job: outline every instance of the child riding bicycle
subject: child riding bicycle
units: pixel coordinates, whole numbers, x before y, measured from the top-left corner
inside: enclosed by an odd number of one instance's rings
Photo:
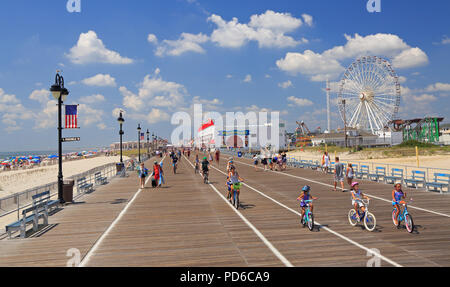
[[[359,184],[358,182],[354,182],[352,185],[353,190],[352,191],[352,204],[354,207],[355,211],[359,212],[357,211],[361,210],[362,211],[361,218],[365,213],[365,206],[363,202],[362,201],[363,198],[369,200],[370,200],[370,198],[362,193],[360,189],[359,188]]]
[[[302,192],[303,192],[297,199],[297,201],[301,200],[300,204],[301,210],[301,220],[303,224],[303,220],[305,213],[305,209],[307,205],[307,201],[313,199],[313,200],[317,200],[318,199],[317,197],[313,197],[310,193],[310,186],[307,185],[302,188]],[[311,212],[313,212],[313,206],[312,202],[309,202],[309,204]]]
[[[407,203],[401,199],[406,199],[406,193],[403,192],[401,188],[402,187],[400,183],[398,183],[394,185],[394,189],[392,192],[392,204],[396,209],[395,220],[397,221],[399,213],[400,213],[400,205],[405,204]],[[396,222],[397,224],[399,223],[397,222]]]

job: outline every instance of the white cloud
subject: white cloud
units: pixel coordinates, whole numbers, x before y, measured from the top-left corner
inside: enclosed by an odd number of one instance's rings
[[[289,80],[285,82],[283,82],[278,84],[278,86],[284,89],[286,89],[293,86],[291,81]]]
[[[174,109],[184,104],[184,99],[188,94],[184,86],[180,84],[173,82],[164,81],[159,74],[160,73],[159,69],[156,69],[154,74],[145,76],[144,80],[139,85],[139,89],[138,94],[134,94],[125,87],[120,87],[119,91],[124,95],[123,105],[135,111],[144,110],[148,107],[166,107],[172,109]]]
[[[367,55],[381,55],[392,59],[392,64],[397,68],[410,68],[424,65],[428,63],[428,57],[420,48],[412,48],[396,35],[380,33],[363,37],[356,33],[354,36],[344,35],[347,41],[344,46],[337,46],[325,51],[321,54],[308,50],[301,53],[290,52],[283,58],[276,62],[279,69],[291,74],[302,74],[310,77],[311,81],[323,81],[327,79],[335,79],[345,70],[341,63],[341,61]]]
[[[306,14],[302,14],[302,17],[304,21],[307,24],[305,25],[312,26],[313,24],[313,17],[310,15]]]
[[[323,81],[329,78],[336,78],[344,69],[341,65],[337,60],[328,58],[320,54],[317,54],[310,50],[306,50],[303,54],[301,53],[287,53],[284,59],[279,59],[276,63],[279,69],[289,73],[295,75],[299,73],[311,76],[311,80],[316,81]]]
[[[446,35],[444,35],[441,41],[441,44],[446,45],[446,44],[450,44],[450,38]]]
[[[81,33],[78,41],[76,45],[70,49],[70,53],[66,55],[72,63],[77,64],[103,63],[114,64],[129,64],[133,63],[133,60],[129,58],[123,57],[118,53],[114,51],[107,49],[103,43],[101,39],[99,39],[96,33],[92,30],[85,33]]]
[[[406,82],[407,80],[407,78],[403,76],[399,76],[399,78],[398,79],[400,84],[402,84]]]
[[[14,95],[10,94],[6,94],[3,89],[0,88],[0,118],[3,125],[0,126],[2,128],[9,133],[22,129],[22,126],[18,122],[18,120],[24,120],[31,119],[34,115],[33,113],[22,105],[20,100]]]
[[[397,68],[408,68],[422,66],[428,64],[428,56],[421,49],[417,48],[411,48],[409,49],[404,51],[395,57],[394,58],[392,62],[393,66]]]
[[[199,45],[208,41],[209,37],[201,33],[198,34],[182,33],[178,40],[164,40],[157,48],[155,54],[160,57],[167,55],[172,56],[179,56],[187,52],[205,53],[204,49]]]
[[[37,101],[42,104],[46,104],[49,100],[51,95],[50,91],[45,89],[40,89],[42,90],[35,90],[30,94],[29,99],[31,99]]]
[[[100,123],[97,125],[98,129],[103,130],[104,130],[108,127],[103,123]]]
[[[96,94],[94,95],[82,97],[80,98],[80,102],[87,104],[93,104],[105,101],[105,97],[103,95],[99,94]]]
[[[308,106],[312,106],[313,104],[313,102],[307,99],[299,98],[293,97],[295,96],[290,96],[287,100],[292,103],[288,104],[288,106],[292,107],[297,106],[301,107]]]
[[[210,37],[212,41],[221,47],[232,48],[238,48],[246,44],[250,41],[257,41],[260,48],[278,48],[293,47],[306,42],[306,38],[298,41],[291,37],[286,35],[286,33],[292,32],[299,28],[303,23],[301,19],[293,17],[290,13],[280,13],[268,10],[264,14],[256,15],[252,15],[248,24],[239,23],[237,18],[232,18],[232,20],[227,22],[221,16],[213,14],[207,19],[218,27],[212,33]]]
[[[164,121],[168,121],[170,119],[170,115],[167,113],[159,109],[153,108],[148,114],[146,117],[147,122],[150,124],[154,124],[158,122]]]
[[[247,75],[246,76],[243,81],[243,82],[248,83],[252,82],[252,76],[249,74]]]
[[[441,83],[439,82],[428,86],[426,89],[427,92],[449,92],[450,90],[450,84],[446,83]]]
[[[271,78],[271,75],[267,74],[265,74],[265,78]]]
[[[228,79],[230,79],[234,76],[230,74],[226,75],[227,80]]]
[[[158,41],[157,37],[153,34],[149,34],[147,38],[147,40],[149,43],[156,44],[158,43]]]
[[[79,115],[79,119],[82,125],[87,127],[93,124],[97,124],[97,128],[99,124],[102,124],[102,120],[104,113],[102,110],[96,109],[86,104],[80,104],[78,107]]]
[[[89,86],[108,87],[116,87],[117,84],[116,83],[115,78],[111,76],[108,74],[98,74],[94,76],[83,80],[82,79],[82,83]]]

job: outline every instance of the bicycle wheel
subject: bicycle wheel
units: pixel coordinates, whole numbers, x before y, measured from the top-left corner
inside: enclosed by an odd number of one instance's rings
[[[373,231],[375,229],[376,225],[376,219],[374,215],[368,212],[367,212],[365,217],[364,220],[364,224],[367,230],[369,231]]]
[[[313,231],[314,227],[314,217],[312,213],[309,213],[308,216],[308,227],[310,231]]]
[[[358,215],[356,211],[353,209],[351,209],[348,214],[349,223],[353,226],[356,226],[358,222],[358,218],[357,220]]]
[[[408,232],[411,233],[412,233],[414,229],[414,225],[413,220],[411,215],[407,214],[405,217],[405,224]]]
[[[395,208],[392,212],[392,219],[394,226],[398,227],[399,224],[398,219],[398,215],[396,219],[395,213],[396,215],[396,210]]]
[[[236,190],[235,195],[235,208],[238,209],[239,209],[239,196]]]

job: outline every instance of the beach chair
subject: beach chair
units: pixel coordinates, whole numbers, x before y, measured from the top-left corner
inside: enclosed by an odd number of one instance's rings
[[[424,188],[425,186],[425,172],[423,171],[412,170],[412,176],[413,177],[404,179],[404,181],[407,187],[414,187],[417,189],[419,184],[422,184]]]
[[[432,189],[436,191],[439,189],[441,194],[443,193],[443,188],[445,187],[447,188],[447,192],[449,192],[450,182],[450,174],[436,173],[434,173],[434,181],[432,182],[426,182],[426,186],[427,190],[430,190],[430,188],[434,188]]]
[[[398,181],[400,181],[400,183],[403,183],[403,169],[393,168],[391,170],[391,175],[386,175],[384,178],[385,183],[388,184],[394,184]]]

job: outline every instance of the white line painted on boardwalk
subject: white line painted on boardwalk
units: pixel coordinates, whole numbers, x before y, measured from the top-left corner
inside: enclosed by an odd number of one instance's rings
[[[230,203],[217,189],[215,186],[210,183],[209,184],[209,185],[227,204],[246,224],[261,240],[283,264],[287,267],[293,267],[293,265],[284,257],[260,231],[250,222],[232,205]],[[195,169],[195,166],[185,157],[186,161]]]
[[[132,204],[138,196],[141,193],[142,189],[139,189],[134,195],[130,201],[129,201],[125,207],[120,213],[118,216],[111,224],[108,228],[95,243],[94,245],[89,251],[83,259],[79,266],[80,267],[84,267],[88,264],[90,259],[102,242],[111,231],[126,213],[128,209]],[[153,174],[152,172],[152,175],[148,177],[145,183],[146,185],[148,182],[151,178]],[[165,157],[166,156],[164,156],[160,163],[164,161]]]
[[[382,255],[378,253],[373,251],[373,249],[368,248],[360,244],[345,236],[340,234],[325,226],[322,226],[319,222],[315,221],[318,225],[319,225],[325,230],[346,241],[364,250],[373,255],[378,257],[392,265],[396,267],[403,267],[403,266]],[[271,197],[260,191],[252,187],[245,183],[242,185],[246,186],[254,191],[270,200],[284,208],[301,217],[300,213],[281,203]],[[226,173],[225,173],[213,166],[212,166],[214,169],[223,174],[226,175]]]
[[[266,170],[273,173],[280,174],[291,177],[300,179],[318,184],[334,188],[334,186],[329,184],[302,177],[285,173],[279,172],[278,171]],[[415,209],[441,216],[450,218],[450,215],[430,210],[411,205],[408,205],[408,209],[409,208]],[[387,202],[392,203],[392,200],[388,200],[377,196],[372,195],[368,193],[364,194],[368,195],[373,198]],[[236,161],[235,162],[253,167],[251,164],[243,163],[245,162]],[[258,168],[263,170],[263,168],[258,167]],[[342,191],[342,188],[338,188],[341,189]]]

